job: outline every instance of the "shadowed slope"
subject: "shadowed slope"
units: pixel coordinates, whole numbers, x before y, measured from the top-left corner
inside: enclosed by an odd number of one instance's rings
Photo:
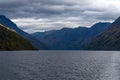
[[[88,47],[87,49],[92,50],[120,50],[120,16],[116,21],[111,24],[108,29],[94,39]]]
[[[19,35],[13,30],[6,27],[0,24],[0,50],[35,50],[37,49],[33,47],[31,43]]]
[[[103,23],[98,23],[94,25],[90,28],[83,27],[73,28],[64,28],[60,30],[56,30],[43,32],[39,32],[32,34],[34,36],[41,41],[47,45],[50,49],[57,50],[81,50],[85,48],[91,41],[92,39],[102,32],[107,29],[110,24],[111,23],[105,22]]]
[[[7,26],[9,28],[14,30],[20,35],[26,39],[31,42],[32,45],[38,49],[47,49],[47,47],[42,43],[34,37],[29,34],[18,28],[16,24],[11,21],[11,20],[6,17],[2,15],[0,15],[0,24]]]

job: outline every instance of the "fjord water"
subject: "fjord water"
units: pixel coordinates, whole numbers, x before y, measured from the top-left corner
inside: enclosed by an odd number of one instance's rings
[[[1,51],[3,52],[0,52],[0,80],[119,80],[120,78],[120,52],[118,51],[13,51],[9,52],[5,51]]]

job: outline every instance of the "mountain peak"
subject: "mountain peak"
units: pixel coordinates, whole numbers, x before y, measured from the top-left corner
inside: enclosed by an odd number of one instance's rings
[[[104,32],[100,34],[95,38],[93,40],[89,45],[88,48],[90,50],[120,50],[120,29],[119,31],[120,27],[120,17],[114,21],[108,28],[108,29],[104,31]]]
[[[1,24],[12,29],[17,29],[17,25],[10,20],[10,19],[3,15],[0,15],[0,24]]]
[[[116,28],[120,28],[120,17],[118,17],[110,26],[111,29]]]
[[[110,24],[110,22],[99,22],[93,25],[105,24]]]
[[[37,48],[38,49],[46,49],[47,47],[42,43],[35,38],[29,34],[18,28],[16,24],[10,20],[10,19],[3,15],[0,15],[0,24],[4,25],[5,27],[5,28],[9,29],[13,31],[13,30],[21,36],[31,42],[31,44]]]
[[[106,27],[110,25],[112,23],[108,22],[99,22],[95,24],[90,28],[97,28]]]
[[[73,28],[69,28],[65,27],[60,30],[68,30]]]
[[[0,18],[6,18],[6,16],[2,15],[0,15]]]
[[[116,20],[115,22],[120,22],[120,15]]]

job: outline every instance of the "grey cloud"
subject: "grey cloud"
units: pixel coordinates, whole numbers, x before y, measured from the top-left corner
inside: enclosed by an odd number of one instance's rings
[[[46,0],[20,0],[22,1],[15,0],[11,0],[7,2],[4,2],[4,1],[0,3],[0,7],[1,11],[0,12],[3,13],[9,13],[9,15],[6,15],[12,18],[18,18],[23,16],[23,17],[27,16],[25,17],[35,17],[35,16],[40,18],[43,17],[41,18],[46,17],[53,16],[55,15],[62,16],[62,14],[66,14],[68,13],[76,10],[77,9],[73,7],[77,4],[78,6],[77,2],[76,4],[73,0],[72,1],[58,0],[48,0],[50,1]],[[12,11],[13,12],[15,12],[13,17]],[[83,3],[82,1],[81,3]]]
[[[44,24],[44,26],[36,24],[37,23],[28,23],[30,24],[29,26],[37,26],[35,27],[34,28],[34,30],[40,30],[38,29],[42,30],[59,29],[62,27],[72,27],[68,25],[70,24],[73,26],[78,26],[76,25],[84,26],[88,26],[98,21],[112,21],[116,19],[119,15],[120,14],[120,10],[118,6],[119,6],[120,1],[118,0],[95,0],[97,1],[89,0],[2,0],[0,2],[0,14],[5,15],[10,18],[13,19],[20,19],[24,18],[35,19],[41,19],[44,21],[39,23]],[[25,25],[21,23],[17,22],[18,25],[21,26],[25,27]],[[28,25],[27,28],[21,28],[24,29],[28,31],[28,30]],[[56,23],[60,21],[63,21],[60,23]],[[48,21],[44,20],[46,19],[50,20]],[[75,19],[70,19],[71,17]],[[45,23],[50,23],[46,25]],[[118,3],[116,2],[114,1],[118,1]],[[33,27],[29,27],[30,28],[32,28]],[[30,29],[29,29],[30,31],[32,30]]]
[[[22,6],[25,5],[25,1],[15,0],[9,0],[11,1],[6,1],[8,2],[4,1],[0,2],[0,8],[4,8],[2,9],[7,8],[14,8],[14,9]]]

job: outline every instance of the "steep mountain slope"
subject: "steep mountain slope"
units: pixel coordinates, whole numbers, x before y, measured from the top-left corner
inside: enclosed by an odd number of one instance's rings
[[[90,44],[87,48],[87,49],[94,50],[120,50],[120,16],[116,21],[111,24],[108,29],[95,38]]]
[[[0,25],[0,50],[35,50],[36,48],[32,46],[32,44],[28,41],[19,35],[13,30],[6,27],[1,24]]]
[[[102,32],[103,31],[107,29],[108,25],[110,25],[110,23],[98,23],[94,25],[90,28],[83,27],[73,28],[75,29],[69,28],[64,28],[60,30],[56,30],[44,32],[38,32],[31,35],[35,36],[38,39],[44,43],[49,47],[51,48],[49,49],[58,50],[78,50],[83,49],[88,45],[92,38],[96,36]]]
[[[47,47],[42,43],[34,37],[29,34],[18,28],[16,24],[14,23],[9,19],[2,15],[0,15],[0,24],[4,25],[14,30],[20,35],[31,42],[31,44],[37,48],[38,49],[47,49]]]

